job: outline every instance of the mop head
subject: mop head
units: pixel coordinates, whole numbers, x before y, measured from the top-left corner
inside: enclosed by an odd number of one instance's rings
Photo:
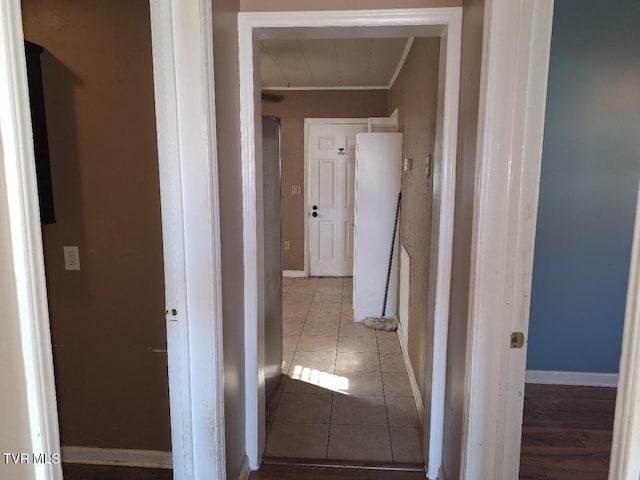
[[[365,327],[374,329],[378,330],[391,331],[396,331],[398,327],[398,323],[396,319],[390,319],[371,317],[367,317],[369,318],[365,318],[363,322]]]

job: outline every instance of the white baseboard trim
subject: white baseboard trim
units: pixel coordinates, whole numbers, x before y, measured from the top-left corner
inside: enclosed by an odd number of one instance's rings
[[[249,464],[249,460],[248,456],[245,456],[240,472],[238,479],[239,480],[248,480],[251,470]]]
[[[417,411],[421,425],[424,425],[424,405],[420,390],[419,389],[415,374],[412,367],[408,351],[407,337],[402,330],[401,322],[398,322],[398,331],[397,331],[403,356],[407,370],[413,394],[416,404]]]
[[[299,278],[306,277],[306,275],[304,271],[294,270],[283,270],[282,275],[283,277],[294,278]]]
[[[168,469],[172,469],[172,453],[166,451],[144,450],[120,449],[113,449],[70,446],[64,446],[62,449],[62,463],[77,464],[102,465],[110,465],[136,467]]]
[[[609,387],[616,388],[618,383],[618,374],[608,373],[586,372],[545,371],[533,370],[526,370],[525,383],[539,384],[562,385],[580,386]]]
[[[407,349],[408,341],[408,333],[403,326],[403,324],[400,320],[400,315],[399,315],[395,317],[398,323],[398,327],[397,332],[401,346],[404,349],[402,350]],[[408,317],[406,320],[406,325],[408,325]]]

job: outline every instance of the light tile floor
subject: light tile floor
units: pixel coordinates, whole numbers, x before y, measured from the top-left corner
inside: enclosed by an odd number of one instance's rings
[[[393,332],[374,331],[352,321],[352,278],[283,278],[283,381],[271,405],[265,456],[384,463],[422,464],[422,432],[397,334]]]

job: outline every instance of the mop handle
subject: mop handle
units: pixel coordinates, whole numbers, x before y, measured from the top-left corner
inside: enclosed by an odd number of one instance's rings
[[[401,201],[401,192],[399,192],[397,202],[393,232],[387,273],[385,290],[383,306],[382,313],[382,317],[385,317],[387,301],[390,279],[393,257],[398,220]]]

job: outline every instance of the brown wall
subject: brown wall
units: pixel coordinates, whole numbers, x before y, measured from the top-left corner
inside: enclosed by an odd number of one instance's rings
[[[446,478],[459,478],[462,440],[462,425],[464,409],[464,388],[468,318],[469,285],[474,188],[478,119],[484,9],[484,0],[465,0],[464,5],[459,118],[458,131],[456,179],[456,194],[451,297],[450,304],[450,318],[447,351],[447,368],[445,398],[445,414],[443,456],[443,470]]]
[[[388,8],[410,8],[433,7],[445,7],[458,6],[462,5],[462,0],[241,0],[241,11],[277,11],[281,10],[286,11],[333,10],[369,9]]]
[[[284,97],[280,103],[262,101],[262,114],[275,116],[281,118],[281,133],[282,149],[281,153],[282,191],[282,239],[290,241],[291,249],[283,252],[283,270],[304,270],[304,190],[300,196],[291,196],[291,186],[296,185],[304,186],[304,118],[366,118],[372,116],[386,116],[387,104],[387,90],[359,91],[278,91],[270,92]]]
[[[80,446],[170,450],[167,355],[150,351],[166,347],[162,245],[153,89],[149,7],[146,0],[95,0],[87,3],[68,0],[22,0],[25,37],[46,47],[42,60],[54,195],[57,222],[43,228],[62,444]],[[79,245],[81,271],[65,271],[63,261],[64,245]]]
[[[238,478],[245,456],[244,381],[244,323],[242,215],[242,185],[241,180],[239,94],[237,15],[239,7],[239,0],[213,0],[213,46],[214,52],[217,153],[219,181],[221,232],[222,288],[224,368],[225,420],[227,478],[232,479]]]
[[[412,170],[402,173],[402,196],[399,241],[409,254],[411,261],[409,303],[408,351],[422,397],[428,400],[425,390],[426,374],[431,371],[433,351],[432,347],[433,329],[433,300],[428,293],[429,281],[432,199],[433,195],[432,176],[426,177],[426,155],[433,155],[437,106],[438,68],[440,43],[439,38],[416,38],[403,67],[389,94],[389,114],[398,109],[399,131],[403,132],[403,158],[412,158]]]

